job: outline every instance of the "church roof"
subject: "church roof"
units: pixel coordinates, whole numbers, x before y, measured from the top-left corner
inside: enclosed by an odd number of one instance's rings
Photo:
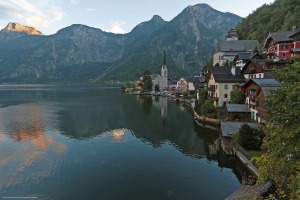
[[[150,75],[152,79],[152,80],[157,78],[162,77],[158,74],[152,74]]]

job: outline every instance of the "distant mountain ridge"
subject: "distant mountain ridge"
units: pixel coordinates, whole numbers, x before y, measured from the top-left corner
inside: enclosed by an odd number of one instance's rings
[[[4,30],[0,30],[0,82],[19,82],[32,83],[39,82],[43,83],[56,82],[78,82],[112,80],[133,80],[141,76],[145,69],[149,69],[154,73],[159,72],[163,57],[163,51],[167,50],[167,61],[170,77],[175,76],[193,74],[200,72],[201,66],[211,57],[218,40],[224,39],[226,34],[229,29],[235,27],[237,23],[241,20],[241,17],[230,13],[223,13],[215,10],[206,4],[199,4],[194,6],[190,6],[183,10],[179,15],[169,22],[164,21],[160,16],[155,15],[151,20],[138,24],[130,33],[124,34],[116,34],[105,32],[99,29],[77,24],[59,30],[56,34],[48,36],[21,33]]]

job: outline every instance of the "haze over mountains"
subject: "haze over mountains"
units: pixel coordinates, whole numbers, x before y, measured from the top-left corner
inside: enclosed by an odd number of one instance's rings
[[[144,70],[148,69],[154,73],[159,72],[163,59],[163,50],[167,51],[167,64],[170,77],[198,74],[201,68],[212,55],[218,40],[223,39],[230,28],[234,28],[242,17],[229,13],[222,13],[205,4],[199,4],[194,6],[190,6],[183,10],[179,15],[169,22],[164,21],[161,17],[156,15],[150,20],[137,25],[129,34],[116,34],[105,32],[99,29],[77,24],[72,25],[60,30],[55,35],[45,36],[39,31],[33,28],[11,23],[0,32],[0,82],[14,82],[37,83],[91,81],[116,80],[133,80],[141,76]]]

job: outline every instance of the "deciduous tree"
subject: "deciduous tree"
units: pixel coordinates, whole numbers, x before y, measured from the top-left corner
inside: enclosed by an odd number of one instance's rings
[[[276,79],[282,83],[283,86],[274,91],[272,91],[265,102],[265,104],[268,108],[270,116],[270,122],[267,126],[266,131],[266,136],[264,141],[264,145],[267,150],[265,154],[258,159],[260,179],[262,181],[272,180],[276,185],[280,191],[279,196],[288,199],[300,199],[300,179],[299,181],[300,175],[300,63],[296,62],[295,64],[289,66],[286,70],[276,72]]]

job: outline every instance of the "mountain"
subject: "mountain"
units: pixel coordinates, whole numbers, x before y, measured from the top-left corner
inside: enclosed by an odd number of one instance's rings
[[[145,69],[149,69],[152,73],[159,72],[163,59],[163,50],[167,51],[169,75],[170,77],[188,75],[186,74],[193,75],[199,73],[202,66],[211,58],[218,40],[224,39],[227,32],[230,28],[235,27],[237,23],[242,19],[238,16],[230,13],[223,13],[216,10],[205,4],[200,4],[188,7],[176,17],[153,33],[145,43],[130,53],[128,56],[124,57],[100,76],[99,79],[134,79],[142,74]]]
[[[99,29],[77,24],[59,30],[56,34],[48,36],[30,34],[23,29],[16,28],[24,32],[16,32],[10,23],[7,27],[0,31],[0,82],[46,83],[53,82],[78,82],[111,80],[132,80],[140,77],[145,69],[149,69],[154,73],[159,72],[163,59],[163,50],[167,51],[167,61],[170,76],[194,74],[199,72],[202,65],[211,57],[218,40],[224,39],[226,34],[229,29],[235,27],[237,23],[242,19],[238,16],[230,13],[223,13],[216,10],[205,4],[199,4],[187,8],[170,22],[166,22],[160,17],[156,15],[150,20],[137,25],[130,33],[124,34],[116,34],[105,32]],[[19,25],[14,27],[27,27]]]
[[[262,46],[270,32],[286,31],[291,30],[294,25],[300,28],[300,0],[276,0],[272,5],[265,4],[256,10],[251,14],[244,19],[237,25],[236,29],[240,39],[258,39]]]
[[[6,27],[1,30],[3,32],[12,32],[25,33],[29,35],[44,35],[40,31],[32,27],[26,26],[21,25],[21,24],[10,22]]]

